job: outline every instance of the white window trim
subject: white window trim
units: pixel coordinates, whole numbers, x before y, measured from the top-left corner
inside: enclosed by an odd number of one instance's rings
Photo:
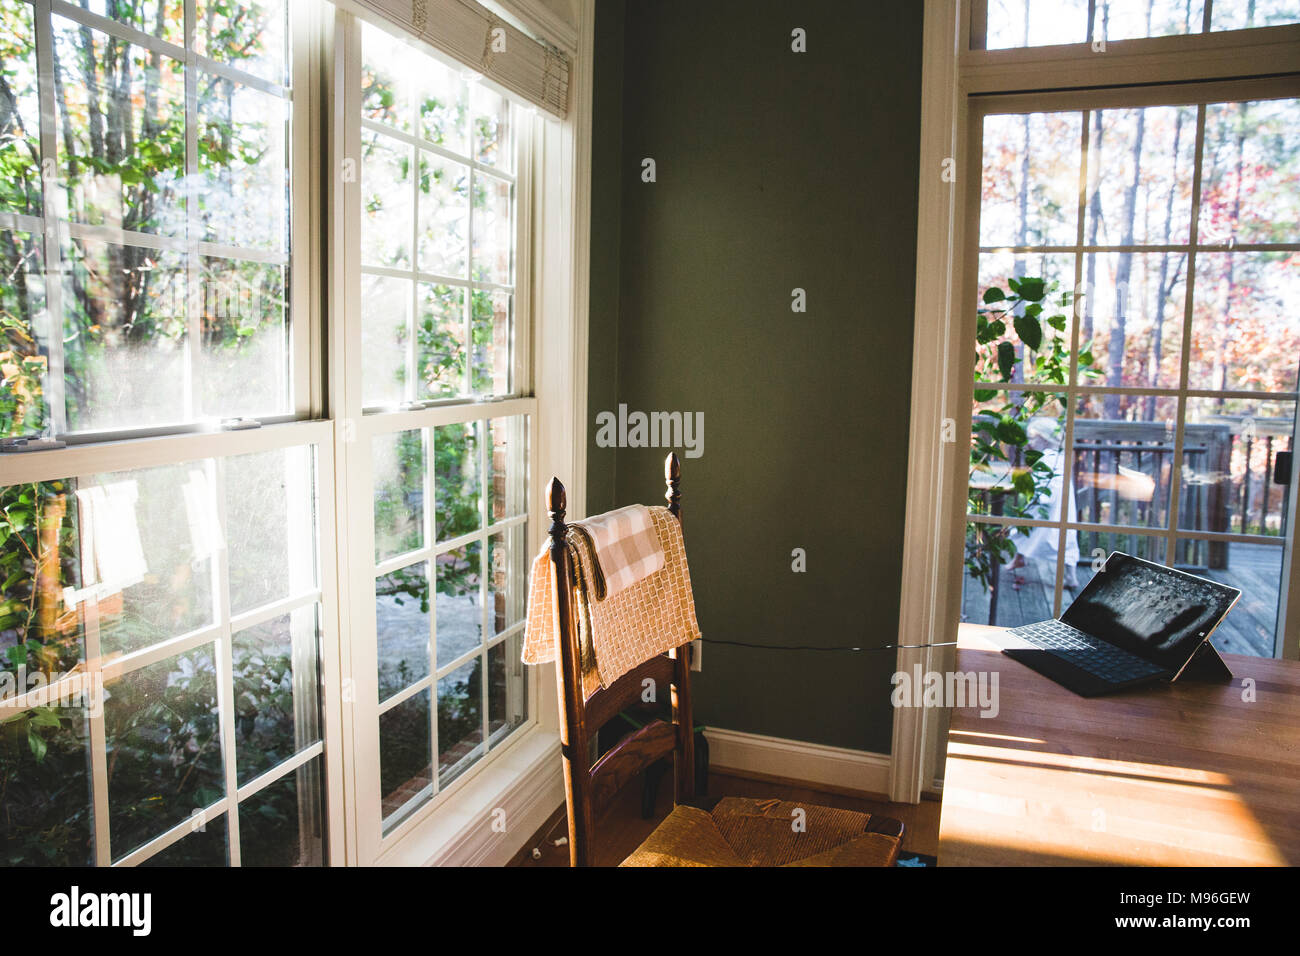
[[[983,0],[926,0],[924,19],[921,134],[916,293],[908,480],[898,643],[941,645],[922,649],[900,649],[895,662],[897,671],[952,669],[956,636],[961,604],[966,485],[967,449],[970,437],[969,391],[974,340],[965,277],[970,268],[964,235],[972,214],[968,194],[979,195],[965,180],[979,169],[981,144],[969,136],[972,111],[968,99],[973,94],[1246,78],[1300,71],[1300,25],[1108,42],[1106,53],[1095,53],[1087,43],[1025,49],[969,50],[972,16],[979,16]],[[939,776],[949,712],[941,709],[895,708],[891,756],[891,800],[913,802],[943,786]],[[1281,575],[1291,588],[1279,595],[1283,634],[1300,632],[1300,591],[1292,547]],[[1292,481],[1290,511],[1295,515],[1300,481]],[[953,442],[940,441],[944,420],[951,421]],[[1282,655],[1294,659],[1300,652],[1293,642]],[[944,181],[945,160],[956,181]],[[1104,56],[1105,75],[1097,69]]]
[[[169,427],[79,433],[65,448],[0,456],[0,485],[11,485],[212,460],[219,476],[222,461],[234,456],[301,447],[314,448],[317,502],[332,501],[331,430],[327,423],[311,420],[318,412],[318,305],[311,284],[316,265],[311,237],[318,233],[319,205],[308,197],[316,188],[310,144],[319,119],[319,99],[308,79],[312,66],[309,55],[318,21],[308,0],[290,0],[292,66],[290,249],[295,266],[290,277],[290,404],[297,414],[263,417],[263,428],[214,432],[211,425],[192,422]],[[248,615],[231,615],[224,605],[219,623],[108,662],[100,657],[93,613],[86,616],[86,665],[88,673],[128,670],[204,645],[211,647],[220,668],[229,654],[232,630],[293,608],[319,602],[320,741],[238,788],[233,766],[226,766],[226,796],[204,810],[209,820],[238,802],[320,754],[339,754],[343,748],[338,697],[327,689],[339,685],[339,650],[336,621],[334,526],[330,509],[321,509],[317,523],[318,585]],[[112,863],[108,838],[108,801],[103,718],[90,716],[87,747],[92,789],[94,859],[97,865],[133,866],[192,832],[192,819],[185,820]],[[146,47],[159,49],[185,62],[263,89],[266,83],[58,0],[32,0],[36,26],[38,64],[47,75],[51,69],[49,17],[56,12]],[[344,862],[344,818],[334,811],[343,806],[343,763],[327,757],[321,777],[326,812],[322,824],[328,863]],[[42,90],[42,154],[53,155],[55,120],[52,99]],[[44,240],[57,243],[59,233],[90,233],[94,229],[50,218],[48,193]],[[222,736],[228,739],[234,730],[228,687],[222,687]],[[237,814],[231,814],[228,834],[231,863],[239,862]],[[0,713],[23,709],[27,697],[0,702]],[[53,402],[62,402],[62,381],[48,390]],[[58,319],[58,301],[53,295],[46,309]],[[244,258],[283,258],[239,250]],[[218,575],[224,577],[225,550],[216,561]],[[56,427],[65,420],[62,406],[53,413]],[[171,242],[163,237],[136,236],[143,241]],[[45,690],[57,695],[67,678]],[[50,373],[62,375],[56,358]]]
[[[533,394],[530,398],[441,406],[401,413],[402,421],[427,426],[446,418],[495,417],[514,405],[530,414],[530,557],[545,533],[544,487],[550,475],[562,475],[571,487],[570,514],[584,514],[586,442],[578,439],[585,424],[591,86],[593,0],[584,0],[579,54],[571,72],[572,109],[564,122],[538,112],[532,115],[533,182],[542,186],[525,202],[532,185],[521,184],[517,216],[531,243],[531,256],[520,258],[515,290],[517,314],[532,317],[517,324],[517,349],[531,357]],[[343,646],[337,696],[343,710],[346,805],[344,861],[353,865],[405,865],[455,861],[504,862],[550,814],[563,795],[553,665],[530,669],[528,722],[491,753],[384,836],[377,801],[378,756],[371,745],[373,707],[357,707],[357,701],[374,697],[374,602],[365,600],[372,586],[373,567],[340,560],[337,594]],[[360,65],[345,62],[351,47],[340,39],[356,20],[341,10],[323,33],[325,56],[332,69],[328,112],[333,122],[324,169],[338,213],[329,228],[330,316],[358,314],[351,238],[359,234],[359,204],[339,197],[347,188],[337,173],[345,158],[359,156],[359,126],[346,120],[361,113],[358,88],[347,80]],[[362,420],[360,355],[348,348],[344,322],[331,321],[329,331],[329,407],[333,421],[339,555],[347,557],[358,540],[370,541],[370,509],[345,504],[369,486],[368,428]],[[507,834],[492,832],[490,812],[498,807],[507,810]]]

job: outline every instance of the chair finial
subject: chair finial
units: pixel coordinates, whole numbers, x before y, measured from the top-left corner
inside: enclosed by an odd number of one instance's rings
[[[676,452],[670,452],[664,462],[664,474],[667,487],[665,498],[668,502],[668,509],[674,516],[680,518],[680,492],[681,470],[680,460]]]
[[[558,477],[553,476],[548,483],[546,491],[546,497],[548,512],[552,522],[549,530],[549,534],[555,544],[563,546],[566,536],[565,518],[567,505],[567,494],[564,486]]]

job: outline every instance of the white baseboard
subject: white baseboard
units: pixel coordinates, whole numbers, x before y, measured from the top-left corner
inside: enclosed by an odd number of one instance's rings
[[[709,744],[711,766],[872,793],[888,794],[890,790],[890,759],[888,755],[710,727],[704,731]]]

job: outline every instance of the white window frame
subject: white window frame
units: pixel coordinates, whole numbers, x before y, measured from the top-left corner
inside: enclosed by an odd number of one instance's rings
[[[898,671],[952,669],[961,604],[970,434],[970,393],[974,347],[974,284],[966,281],[974,265],[967,236],[978,220],[978,192],[968,180],[979,175],[982,147],[972,95],[1247,79],[1264,75],[1300,73],[1300,25],[1107,42],[1105,52],[1095,52],[1088,43],[993,51],[972,48],[973,25],[983,22],[984,0],[926,0],[923,46],[922,115],[915,322],[905,539],[898,643],[933,645],[899,650],[895,663]],[[914,803],[925,793],[940,790],[947,710],[895,708],[891,756],[891,798]],[[1300,588],[1290,552],[1283,568],[1279,616],[1285,635],[1300,632]],[[1296,514],[1298,481],[1290,489],[1290,514]],[[1300,651],[1292,641],[1282,656],[1295,659]]]
[[[324,753],[325,827],[328,864],[502,863],[512,855],[563,799],[554,665],[529,669],[529,724],[381,840],[379,805],[367,788],[378,789],[377,763],[357,708],[363,674],[375,681],[372,522],[367,441],[358,437],[387,419],[395,428],[432,425],[467,417],[495,418],[521,411],[530,414],[528,511],[530,551],[546,532],[544,485],[552,473],[566,480],[570,517],[585,515],[587,335],[591,112],[594,0],[579,0],[570,25],[536,0],[513,0],[500,6],[571,57],[571,107],[565,120],[532,113],[532,180],[517,187],[517,224],[532,250],[517,263],[515,282],[516,341],[530,378],[521,398],[417,409],[367,422],[361,406],[359,355],[349,344],[348,314],[356,316],[348,238],[359,225],[338,171],[349,146],[339,117],[360,117],[359,103],[348,104],[346,50],[338,35],[352,22],[350,15],[307,0],[292,0],[291,254],[290,303],[293,414],[263,419],[261,428],[217,432],[195,425],[72,436],[67,448],[0,456],[0,485],[51,480],[309,445],[315,448],[319,566],[321,743],[236,791],[246,797],[317,753]],[[128,865],[181,839],[192,824],[187,820],[119,862]],[[97,815],[107,806],[106,780],[100,779],[93,801]],[[61,0],[27,0],[38,12],[68,5]],[[371,563],[359,577],[348,556],[365,554]],[[507,811],[506,833],[491,827],[497,808]],[[48,28],[37,59],[49,67]],[[216,626],[229,646],[229,616]],[[98,862],[106,862],[107,845],[97,838]],[[205,639],[187,634],[180,639],[186,648]]]
[[[319,303],[313,289],[310,252],[319,221],[311,142],[319,121],[319,101],[312,83],[319,29],[318,5],[302,0],[289,0],[291,90],[283,91],[292,104],[290,127],[290,253],[274,258],[287,264],[292,254],[289,295],[291,401],[296,412],[262,419],[261,427],[221,432],[196,423],[156,428],[85,432],[70,436],[67,447],[20,454],[0,454],[0,485],[80,478],[104,473],[208,461],[220,512],[224,509],[223,462],[232,456],[303,447],[313,448],[316,503],[333,502],[332,430],[326,422],[308,420],[319,414]],[[325,755],[321,777],[326,862],[338,864],[345,861],[342,736],[334,531],[331,508],[317,507],[315,553],[301,558],[314,563],[318,584],[250,612],[231,615],[226,587],[227,552],[222,548],[213,564],[216,604],[213,624],[112,659],[100,655],[94,602],[88,602],[84,623],[86,673],[111,678],[200,647],[211,647],[218,675],[223,741],[234,738],[233,698],[228,678],[234,631],[316,603],[320,606],[318,688],[322,739],[240,787],[232,754],[223,753],[226,795],[203,811],[207,822],[318,756]],[[117,37],[177,58],[186,65],[187,171],[194,172],[197,162],[193,67],[198,66],[266,90],[274,86],[124,25],[99,17],[59,0],[27,0],[34,9],[38,71],[52,75],[51,13],[57,13]],[[127,866],[141,863],[191,833],[195,821],[190,817],[113,862],[110,856],[104,722],[102,715],[87,717],[95,864]],[[0,224],[29,228],[44,238],[47,272],[58,277],[61,238],[82,235],[173,247],[193,253],[235,254],[237,258],[266,259],[266,254],[54,220],[53,190],[45,189],[43,219],[28,224],[8,215]],[[42,157],[55,156],[55,118],[52,88],[40,89]],[[57,432],[64,420],[58,330],[54,331],[49,396]],[[47,688],[0,703],[0,714],[18,712],[38,702],[37,693],[56,695],[75,678],[67,677]],[[227,833],[231,866],[240,863],[238,813],[230,812]],[[198,349],[196,283],[191,275],[189,349]],[[47,303],[46,323],[62,322],[57,290]],[[185,0],[187,36],[194,27],[194,0]]]
[[[382,414],[365,414],[360,355],[360,176],[343,176],[344,161],[361,156],[360,19],[339,8],[324,32],[324,57],[333,64],[326,113],[331,118],[325,167],[334,218],[329,227],[329,408],[334,421],[340,563],[339,614],[346,636],[343,666],[345,735],[348,741],[347,863],[417,865],[435,862],[505,862],[563,799],[553,665],[527,669],[528,719],[481,759],[384,832],[379,770],[377,648],[374,602],[373,491],[370,452],[373,435],[525,413],[529,418],[528,559],[539,548],[546,529],[544,487],[549,474],[564,475],[576,490],[570,497],[570,515],[583,514],[586,443],[577,439],[585,420],[587,233],[590,97],[591,1],[584,0],[579,52],[570,78],[576,104],[563,122],[536,109],[517,113],[531,128],[516,136],[516,249],[513,396],[499,400],[456,399]],[[493,809],[506,810],[506,832],[493,828]],[[431,706],[436,705],[436,674],[430,674]],[[494,644],[517,631],[517,627],[489,640]]]

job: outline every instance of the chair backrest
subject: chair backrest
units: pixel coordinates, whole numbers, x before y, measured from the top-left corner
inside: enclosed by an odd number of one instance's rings
[[[558,692],[571,866],[590,866],[593,861],[592,839],[595,821],[622,787],[638,773],[671,753],[674,759],[676,802],[688,801],[694,794],[694,743],[691,704],[689,644],[645,661],[610,685],[584,698],[579,641],[572,603],[573,584],[566,540],[566,492],[561,482],[553,477],[547,487],[548,512],[551,519],[549,555],[554,570]],[[601,727],[625,709],[642,701],[644,680],[653,679],[657,697],[666,688],[671,688],[671,724],[657,718],[629,733],[592,763],[590,743]],[[665,460],[668,508],[680,523],[680,461],[674,452]]]

